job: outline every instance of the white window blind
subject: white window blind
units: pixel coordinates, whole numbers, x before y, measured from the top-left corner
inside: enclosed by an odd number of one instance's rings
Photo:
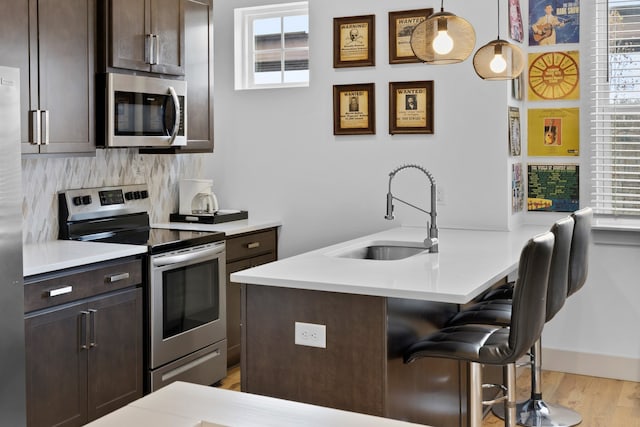
[[[594,52],[595,60],[592,89],[592,131],[593,153],[592,164],[593,190],[593,205],[595,212],[604,216],[619,216],[640,215],[640,0],[595,0],[596,12],[596,20]]]

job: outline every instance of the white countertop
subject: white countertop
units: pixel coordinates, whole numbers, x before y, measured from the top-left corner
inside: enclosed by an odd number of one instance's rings
[[[231,236],[248,232],[252,232],[274,227],[278,227],[282,225],[281,220],[265,219],[250,219],[212,224],[178,222],[160,223],[150,225],[155,228],[160,228],[182,230],[218,232],[224,232],[226,236]]]
[[[389,261],[343,258],[334,255],[350,249],[368,245],[373,242],[400,241],[415,244],[423,241],[428,229],[419,227],[400,227],[377,233],[231,274],[231,281],[239,283],[378,296],[424,300],[463,304],[468,302],[499,280],[517,269],[521,250],[529,238],[546,231],[548,226],[524,226],[512,231],[497,231],[446,229],[439,229],[439,253],[424,252],[401,260]]]
[[[27,244],[23,246],[23,276],[29,276],[78,266],[147,252],[147,247],[143,245],[134,245],[94,242],[85,242],[69,240],[53,240],[44,242]],[[204,224],[175,222],[155,224],[151,227],[160,228],[167,228],[179,230],[204,231],[220,231],[229,236],[283,225],[280,220],[263,220],[249,219],[218,224]]]
[[[23,245],[23,276],[29,276],[44,273],[117,258],[146,253],[148,248],[144,245],[134,245],[66,240],[54,240],[44,242]]]
[[[182,382],[175,382],[105,416],[89,424],[92,427],[119,427],[123,426],[158,427],[220,427],[224,426],[233,427],[304,427],[401,427],[418,426],[411,423],[290,401],[263,396]]]

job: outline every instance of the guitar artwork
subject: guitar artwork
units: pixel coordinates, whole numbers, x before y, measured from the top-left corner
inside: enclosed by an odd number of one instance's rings
[[[557,23],[548,23],[541,26],[538,25],[539,29],[538,31],[534,31],[533,35],[534,41],[538,43],[543,40],[553,35],[554,27],[563,26],[567,23],[571,22],[572,18],[561,20],[559,17]]]

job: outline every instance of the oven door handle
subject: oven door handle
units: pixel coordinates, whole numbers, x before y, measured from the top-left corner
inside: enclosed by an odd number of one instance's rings
[[[208,257],[214,255],[222,253],[225,251],[225,245],[223,244],[215,247],[182,254],[176,255],[164,256],[152,259],[153,266],[158,267],[176,264],[190,261]]]

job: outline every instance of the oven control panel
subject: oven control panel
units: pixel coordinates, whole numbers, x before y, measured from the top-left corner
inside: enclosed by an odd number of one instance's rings
[[[146,184],[136,184],[113,187],[87,188],[67,190],[59,193],[60,212],[65,216],[67,221],[75,221],[119,215],[148,212],[150,205],[148,188]]]

